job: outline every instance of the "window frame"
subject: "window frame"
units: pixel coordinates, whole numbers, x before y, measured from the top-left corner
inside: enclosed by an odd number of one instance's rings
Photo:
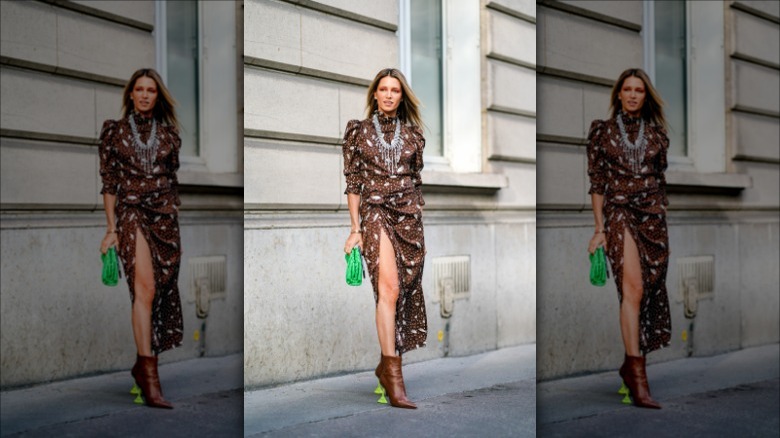
[[[411,58],[412,43],[411,32],[411,0],[401,0],[399,6],[399,24],[398,28],[399,44],[399,65],[400,69],[405,75],[411,87],[414,83],[413,72],[411,68],[412,63]],[[447,104],[447,59],[442,52],[442,63],[441,67],[442,73],[442,97],[441,101],[442,115],[442,133],[441,144],[442,148],[441,155],[424,155],[424,162],[429,169],[436,170],[451,170],[449,161],[447,158],[447,136],[448,122],[445,116]],[[441,15],[440,19],[442,28],[442,50],[444,50],[446,45],[447,25],[445,18],[445,14],[446,3],[442,1]]]
[[[198,140],[195,155],[180,155],[180,162],[183,170],[207,171],[207,164],[204,155],[205,142],[203,141],[204,129],[204,106],[202,100],[204,93],[204,43],[203,38],[204,18],[202,2],[197,2],[198,14],[197,24],[198,46],[198,124],[197,128]],[[155,46],[155,60],[156,68],[165,83],[168,84],[167,58],[167,21],[166,0],[155,0],[155,26],[154,30]]]
[[[721,173],[726,171],[726,112],[724,48],[725,31],[724,26],[725,13],[721,4],[711,4],[707,2],[693,2],[686,0],[685,5],[686,18],[685,22],[686,46],[686,118],[686,155],[672,155],[668,157],[669,169],[674,171],[712,173]],[[655,84],[655,27],[654,12],[655,0],[645,0],[643,4],[643,28],[642,33],[644,53],[644,68]],[[712,122],[720,119],[720,124]]]
[[[442,0],[442,44],[442,156],[425,156],[426,169],[435,171],[465,173],[484,173],[482,139],[482,97],[481,64],[482,60],[480,27],[481,7],[479,2],[453,2]],[[414,82],[411,66],[410,0],[399,0],[399,64],[410,83]],[[455,22],[460,32],[451,34],[450,29],[456,28]],[[461,109],[455,112],[456,107]]]

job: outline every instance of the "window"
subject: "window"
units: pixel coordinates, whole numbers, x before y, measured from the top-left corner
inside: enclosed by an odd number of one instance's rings
[[[669,160],[671,170],[702,172],[724,172],[726,167],[725,114],[724,27],[724,10],[721,2],[679,1],[674,2],[645,0],[643,25],[644,53],[645,68],[666,104],[665,111],[669,128],[670,145]]]
[[[157,68],[177,103],[176,110],[180,125],[180,134],[182,141],[181,155],[186,156],[198,156],[200,149],[200,60],[199,7],[197,2],[158,1],[156,7],[156,23],[155,34],[157,42]]]
[[[421,102],[426,139],[425,163],[428,169],[466,173],[482,172],[482,112],[480,59],[480,2],[454,2],[439,0],[401,0],[399,26],[400,54],[400,66]]]
[[[668,125],[668,133],[670,140],[669,155],[687,156],[687,48],[686,25],[686,7],[685,2],[653,2],[655,59],[654,66],[654,84],[666,103],[666,114]]]
[[[408,68],[411,84],[422,104],[422,115],[425,125],[426,146],[425,155],[430,156],[443,156],[443,97],[442,14],[442,7],[441,0],[418,0],[410,3],[410,19],[411,63]]]

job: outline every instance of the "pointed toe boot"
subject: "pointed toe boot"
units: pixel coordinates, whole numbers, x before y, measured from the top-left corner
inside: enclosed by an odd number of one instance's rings
[[[644,356],[637,357],[633,356],[625,355],[624,362],[619,371],[624,383],[627,388],[635,406],[656,409],[661,409],[661,405],[651,398],[646,372],[646,360]]]
[[[173,405],[163,398],[158,372],[158,359],[156,356],[150,357],[138,355],[136,363],[132,368],[131,373],[135,380],[147,405],[151,407],[173,409]]]
[[[402,362],[400,356],[383,356],[380,366],[380,383],[384,388],[390,400],[390,404],[395,407],[411,409],[416,409],[416,405],[407,398],[402,373]]]

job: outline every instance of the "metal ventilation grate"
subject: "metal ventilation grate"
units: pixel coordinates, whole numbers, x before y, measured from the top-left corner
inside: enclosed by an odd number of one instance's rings
[[[441,297],[441,291],[444,287],[443,283],[445,279],[451,279],[452,285],[453,299],[461,299],[468,298],[470,293],[470,256],[456,256],[438,257],[433,259],[433,269],[436,292],[436,297]]]
[[[696,289],[696,299],[713,298],[715,281],[714,276],[715,271],[714,266],[714,256],[692,256],[692,257],[677,258],[678,284],[678,300],[683,302],[685,290]]]
[[[190,297],[191,301],[195,301],[198,288],[198,282],[208,281],[209,299],[220,298],[225,298],[226,294],[226,256],[220,255],[218,256],[192,257],[188,261],[189,274]]]

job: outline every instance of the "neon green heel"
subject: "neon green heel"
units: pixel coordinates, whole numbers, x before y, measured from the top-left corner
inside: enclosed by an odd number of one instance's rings
[[[134,384],[130,391],[130,394],[136,395],[136,399],[135,397],[134,402],[136,404],[144,404],[144,402],[142,398],[142,392],[140,388],[137,384],[138,383],[134,383]]]
[[[618,394],[620,394],[624,395],[624,399],[623,397],[622,402],[624,404],[630,404],[632,403],[629,396],[630,392],[628,388],[625,384],[625,382],[622,382],[621,388],[618,390]]]
[[[386,392],[384,388],[381,384],[382,383],[379,383],[374,391],[375,394],[380,395],[379,400],[378,398],[377,403],[383,404],[387,404],[386,393]]]

